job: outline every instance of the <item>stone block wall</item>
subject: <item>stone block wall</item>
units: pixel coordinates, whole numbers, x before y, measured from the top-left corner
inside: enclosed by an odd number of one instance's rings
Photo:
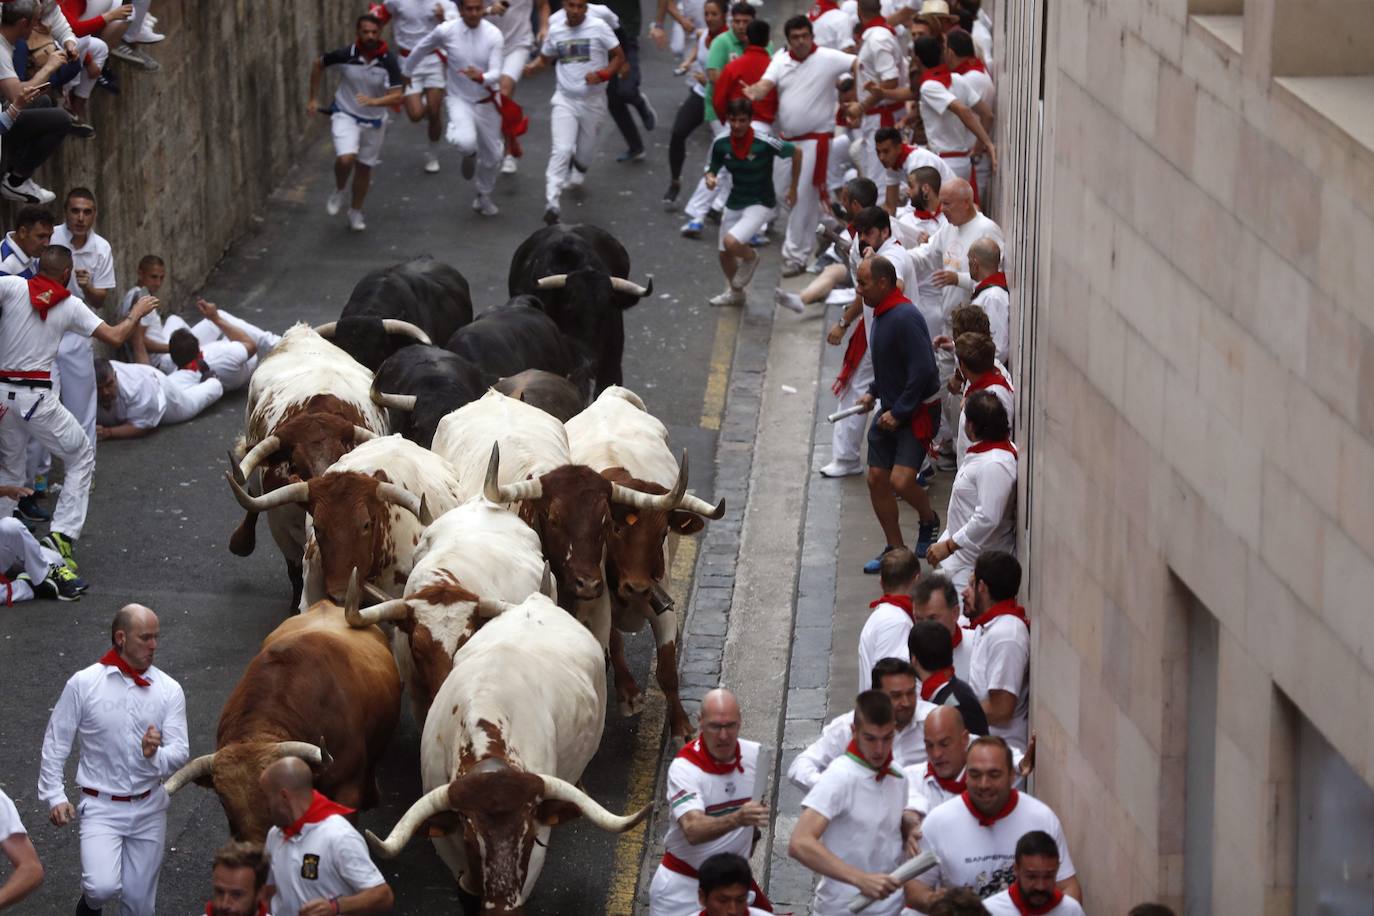
[[[167,260],[172,285],[162,298],[177,300],[200,286],[229,244],[250,228],[273,190],[310,141],[328,126],[323,116],[305,114],[310,60],[322,50],[350,43],[359,3],[342,0],[300,0],[266,5],[248,1],[154,0],[153,11],[167,40],[148,47],[163,67],[153,75],[116,60],[123,92],[117,97],[96,89],[91,107],[96,138],[69,141],[34,177],[59,195],[53,209],[59,209],[67,188],[85,184],[99,196],[98,231],[110,240],[115,251],[120,292],[134,285],[138,259],[153,252]],[[8,204],[3,213],[7,225],[15,207]]]
[[[1091,912],[1120,912],[1147,898],[1183,904],[1186,804],[1213,803],[1212,901],[1196,901],[1200,913],[1292,912],[1294,715],[1304,715],[1364,780],[1374,784],[1374,618],[1367,612],[1374,589],[1374,272],[1374,151],[1359,141],[1374,128],[1374,96],[1340,95],[1359,85],[1288,80],[1319,33],[1335,38],[1343,20],[1306,21],[1304,36],[1283,27],[1282,0],[1006,0],[997,4],[998,32],[1025,50],[1043,34],[1025,24],[1045,14],[1043,119],[998,115],[1004,162],[1021,146],[1040,144],[1040,219],[1010,242],[1009,262],[1038,265],[1012,284],[1027,283],[1019,363],[1033,392],[1023,436],[1022,506],[1029,529],[1028,603],[1034,619],[1032,726],[1041,739],[1035,791],[1062,816]],[[1199,609],[1219,621],[1215,786],[1187,787],[1187,618]],[[1243,14],[1243,42],[1224,40],[1189,14]],[[1004,184],[1004,195],[1034,179]],[[1332,11],[1340,4],[1295,4]]]

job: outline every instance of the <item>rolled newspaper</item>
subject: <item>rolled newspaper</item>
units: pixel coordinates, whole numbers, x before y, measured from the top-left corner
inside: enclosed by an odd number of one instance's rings
[[[862,405],[854,405],[854,406],[832,413],[827,416],[827,420],[831,423],[835,423],[842,419],[865,412]]]
[[[773,760],[773,749],[762,745],[759,750],[755,770],[753,800],[757,802],[767,802],[768,788],[771,780]]]
[[[899,865],[889,876],[900,885],[935,867],[939,863],[933,852],[926,851]],[[857,895],[848,903],[847,908],[850,913],[859,913],[876,901],[863,895]]]

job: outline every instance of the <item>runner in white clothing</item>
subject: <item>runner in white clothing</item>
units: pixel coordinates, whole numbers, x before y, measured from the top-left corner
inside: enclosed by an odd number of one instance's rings
[[[971,157],[975,151],[985,154],[992,173],[997,169],[996,149],[983,122],[991,123],[992,111],[988,100],[981,99],[974,88],[962,76],[952,73],[944,61],[944,47],[941,39],[923,36],[913,43],[913,64],[920,64],[919,84],[907,93],[917,99],[929,146],[934,152],[947,160],[952,170],[961,178],[973,178]]]
[[[546,173],[546,224],[558,223],[561,211],[561,194],[565,185],[581,186],[595,150],[598,135],[607,113],[605,84],[623,66],[624,53],[611,28],[602,20],[587,16],[588,0],[568,0],[562,5],[567,21],[557,24],[550,22],[549,33],[541,46],[539,56],[524,68],[526,77],[553,63],[556,69],[557,87],[552,99],[550,156]]]
[[[159,426],[177,424],[192,419],[220,398],[224,390],[221,382],[201,366],[180,369],[167,375],[153,366],[101,359],[96,361],[99,406],[97,434],[101,440],[139,438],[146,436]]]
[[[936,868],[906,884],[906,904],[924,912],[942,895],[938,888],[968,887],[985,900],[1012,884],[1016,845],[1023,835],[1038,829],[1052,835],[1061,854],[1054,883],[1065,895],[1081,900],[1082,893],[1058,817],[1043,803],[1013,788],[1016,773],[1011,749],[998,737],[975,738],[969,747],[966,770],[967,790],[930,811],[921,825],[921,850],[933,852],[939,860]]]
[[[1021,583],[1021,566],[1013,555],[1000,551],[984,551],[977,560],[962,596],[966,614],[974,626],[973,649],[970,664],[970,685],[981,700],[993,736],[1003,737],[1014,749],[1025,752],[1028,738],[1030,623],[1023,608],[1014,600]]]
[[[1058,841],[1044,830],[1031,830],[1017,841],[1013,865],[1014,881],[1007,889],[984,900],[984,907],[991,916],[1082,916],[1084,910],[1076,898],[1066,895],[1058,886],[1058,875],[1061,866]]]
[[[1001,269],[1001,246],[995,238],[984,238],[976,241],[969,247],[968,260],[970,277],[975,283],[971,301],[987,314],[992,338],[996,347],[995,356],[1003,365],[1008,364],[1010,355],[1010,302],[1007,278]]]
[[[923,167],[933,168],[938,172],[942,183],[956,176],[946,161],[926,147],[906,145],[898,128],[880,128],[874,135],[876,152],[884,168],[879,184],[885,196],[885,209],[896,215],[900,197],[912,172]]]
[[[460,20],[443,22],[418,41],[414,54],[403,63],[402,73],[409,73],[411,68],[437,50],[447,70],[446,104],[448,111],[447,139],[463,156],[461,169],[464,178],[475,178],[476,194],[471,206],[485,216],[495,216],[499,211],[490,196],[494,189],[502,157],[501,115],[497,103],[497,90],[501,83],[504,40],[501,30],[484,18],[484,0],[461,0]]]
[[[860,632],[858,642],[858,670],[863,678],[881,659],[892,658],[905,660],[908,656],[907,639],[914,621],[912,592],[920,576],[920,562],[908,548],[897,548],[883,554],[880,565],[880,581],[884,594],[870,604],[871,611]],[[868,689],[869,684],[859,683],[859,690]]]
[[[973,37],[962,29],[952,29],[946,35],[946,60],[953,75],[962,78],[980,103],[980,116],[989,115],[982,122],[988,134],[993,137],[996,132],[994,121],[996,106],[995,88],[987,67],[976,55],[977,51]],[[988,158],[985,154],[975,153],[972,162],[980,199],[985,205],[994,199],[992,183],[993,175]]]
[[[158,879],[165,849],[167,795],[160,783],[187,762],[189,750],[184,693],[178,683],[153,665],[160,633],[157,616],[145,606],[132,604],[119,609],[111,625],[112,648],[94,664],[80,670],[68,680],[52,713],[43,740],[38,796],[50,809],[51,823],[63,827],[79,815],[83,894],[76,907],[77,916],[95,914],[117,896],[121,916],[154,916]],[[76,809],[68,802],[63,783],[64,764],[78,740],[81,748],[75,781],[81,796]]]
[[[192,327],[179,316],[169,316],[163,330],[168,334],[166,360],[158,362],[137,343],[134,347],[135,361],[154,365],[166,374],[173,374],[197,360],[202,360],[221,383],[225,392],[237,390],[246,385],[261,359],[268,355],[280,340],[280,335],[264,330],[229,313],[202,298],[197,300],[197,308],[204,317]]]
[[[43,880],[44,870],[15,806],[9,796],[0,790],[0,850],[9,861],[12,869],[10,876],[0,885],[0,909],[15,905],[36,890]]]
[[[856,56],[816,45],[811,21],[805,16],[795,16],[785,23],[784,30],[788,47],[774,55],[760,81],[745,89],[745,95],[757,101],[776,88],[778,107],[775,125],[781,138],[794,144],[802,153],[802,180],[799,184],[797,199],[790,212],[782,252],[784,277],[800,274],[810,260],[820,215],[821,199],[826,192],[830,144],[835,130],[834,113],[838,104],[837,79],[853,69]]]
[[[4,315],[5,334],[0,334],[0,483],[16,486],[22,485],[28,441],[32,438],[63,460],[66,477],[45,544],[63,556],[75,573],[74,544],[84,527],[94,462],[94,443],[53,393],[51,375],[63,333],[69,330],[97,339],[112,347],[119,347],[129,338],[140,319],[158,306],[155,297],[143,297],[117,326],[108,326],[66,288],[72,272],[71,252],[63,246],[48,246],[39,257],[39,274],[32,279],[0,278],[0,314]],[[11,515],[17,501],[0,493],[0,517]]]
[[[856,698],[852,736],[847,752],[832,763],[802,802],[803,810],[790,839],[788,855],[822,876],[812,905],[813,916],[848,916],[847,903],[858,893],[876,901],[864,912],[882,916],[894,916],[903,908],[899,884],[888,875],[903,860],[902,812],[908,795],[902,771],[893,765],[892,749],[895,724],[891,701],[880,691],[866,691]]]
[[[757,801],[760,778],[766,780],[769,775],[756,773],[760,744],[738,738],[742,722],[738,701],[730,691],[716,688],[703,698],[700,717],[701,735],[686,744],[669,766],[665,791],[672,818],[664,841],[664,855],[655,873],[650,890],[650,916],[693,916],[699,911],[698,870],[707,859],[720,852],[748,856],[752,850],[754,829],[768,825],[769,811],[766,801]],[[755,884],[755,893],[763,896]]]
[[[86,585],[68,569],[60,554],[40,544],[20,519],[13,517],[0,518],[0,590],[0,599],[6,607],[35,598],[69,601],[78,600]],[[0,485],[0,493],[15,497],[33,493],[29,488]],[[17,568],[22,571],[12,580],[6,578],[6,572]]]
[[[547,35],[550,25],[550,6],[548,0],[496,0],[484,9],[486,14],[503,34],[503,48],[499,84],[500,97],[499,104],[503,113],[508,109],[507,123],[503,122],[503,137],[505,152],[501,167],[502,173],[513,174],[518,170],[517,160],[521,154],[518,137],[525,130],[514,126],[523,120],[523,111],[513,101],[514,93],[532,53]],[[538,32],[536,36],[532,22],[532,13],[538,16]]]
[[[851,125],[861,130],[862,138],[858,152],[851,145],[851,155],[863,174],[882,186],[885,170],[877,155],[875,143],[876,132],[883,127],[894,127],[903,107],[891,94],[907,92],[909,78],[904,56],[895,33],[882,14],[882,0],[858,0],[858,14],[864,29],[860,38],[856,84],[860,98],[848,105],[846,111]]]
[[[458,11],[452,0],[386,0],[371,4],[370,11],[384,22],[390,21],[405,76],[404,109],[411,122],[426,120],[429,146],[425,154],[424,172],[437,173],[440,169],[437,151],[442,135],[442,113],[446,74],[442,51],[416,52],[420,42],[438,23],[458,18]]]
[[[922,722],[934,706],[919,699],[917,695],[917,678],[915,670],[903,657],[881,658],[872,668],[871,689],[884,693],[892,704],[895,726],[892,748],[894,762],[899,766],[918,764],[925,760]],[[790,782],[805,791],[811,791],[834,760],[844,755],[853,735],[853,710],[836,717],[826,724],[819,738],[795,758],[787,773]]]

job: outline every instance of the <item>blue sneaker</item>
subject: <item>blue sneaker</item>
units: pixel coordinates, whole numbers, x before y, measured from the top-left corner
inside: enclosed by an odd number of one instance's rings
[[[748,242],[751,247],[765,247],[769,242],[768,236],[762,233],[755,233]]]
[[[39,504],[37,494],[20,498],[17,503],[16,514],[27,523],[39,523],[51,521],[52,517],[51,513]]]
[[[693,219],[685,223],[680,229],[680,233],[682,237],[696,239],[701,237],[704,228],[702,221]]]
[[[931,483],[934,474],[934,470],[930,463],[926,462],[924,466],[917,476],[915,481],[923,488],[928,489]]]
[[[923,522],[919,525],[916,549],[916,555],[921,558],[925,557],[929,546],[937,542],[939,536],[941,524],[937,513],[930,522]]]
[[[879,555],[866,563],[863,567],[863,574],[875,575],[880,573],[882,559],[884,555],[894,549],[892,545],[887,545]]]

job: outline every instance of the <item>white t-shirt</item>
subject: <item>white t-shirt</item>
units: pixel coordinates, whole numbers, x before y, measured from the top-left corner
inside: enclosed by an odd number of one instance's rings
[[[952,74],[950,87],[946,87],[934,79],[924,80],[920,83],[918,94],[919,105],[929,147],[937,153],[964,151],[970,150],[975,140],[974,136],[950,108],[951,103],[957,100],[970,109],[979,102],[973,90],[960,74]]]
[[[36,275],[38,266],[37,259],[26,255],[15,240],[13,232],[6,232],[0,244],[0,273],[9,276],[19,276],[27,279]]]
[[[815,43],[821,46],[841,51],[853,48],[855,43],[853,32],[858,20],[844,9],[833,9],[824,13],[812,23]]]
[[[884,601],[871,611],[861,630],[858,641],[859,677],[858,693],[871,687],[871,673],[874,665],[883,658],[892,657],[904,660],[911,658],[906,641],[913,625],[912,617],[899,606]]]
[[[942,803],[928,814],[922,824],[921,850],[934,852],[940,861],[936,867],[918,879],[930,887],[967,887],[985,899],[1007,888],[1014,881],[1013,868],[1016,844],[1028,831],[1041,830],[1053,837],[1060,851],[1060,865],[1056,880],[1065,881],[1076,873],[1059,819],[1045,803],[1017,790],[1012,790],[1015,804],[1011,811],[988,826],[980,825],[961,794]]]
[[[392,17],[393,36],[398,52],[412,49],[436,26],[442,21],[457,19],[459,15],[456,5],[450,0],[385,0],[384,5]],[[442,17],[434,15],[436,3],[444,8]]]
[[[163,387],[165,376],[157,367],[149,365],[111,361],[111,366],[117,378],[117,391],[113,405],[108,409],[102,406],[97,408],[97,417],[101,425],[112,426],[128,423],[142,429],[152,429],[158,426],[166,410],[166,397]]]
[[[83,294],[76,277],[76,270],[83,269],[91,272],[91,286],[96,289],[113,289],[116,285],[116,279],[112,249],[108,241],[94,231],[90,232],[85,245],[78,249],[73,247],[71,230],[64,224],[54,227],[51,244],[65,246],[72,250],[73,268],[68,287],[74,296],[79,297]]]
[[[991,334],[996,348],[996,358],[1005,364],[1009,356],[1009,322],[1010,304],[1008,291],[998,286],[989,286],[974,295],[972,302],[981,307],[988,316]]]
[[[275,825],[269,832],[265,845],[271,860],[271,882],[277,888],[270,909],[277,916],[295,916],[304,904],[314,899],[350,896],[385,883],[383,876],[369,857],[366,842],[345,818],[336,814],[318,822],[305,824],[299,833],[287,839]]]
[[[906,781],[899,769],[890,765],[881,781],[876,778],[874,769],[865,762],[846,754],[834,760],[801,804],[828,819],[820,840],[830,852],[850,865],[870,873],[890,873],[903,859],[901,820],[907,797]],[[812,916],[848,916],[847,904],[858,892],[854,886],[826,877],[821,879],[815,894]],[[900,889],[886,899],[872,904],[864,912],[878,916],[892,916],[902,910],[903,898]]]
[[[606,5],[595,3],[588,3],[586,17],[599,19],[611,28],[612,32],[620,28],[620,21],[618,15]],[[567,19],[567,12],[561,7],[550,14],[549,23],[550,31],[556,25],[566,25]]]
[[[246,384],[256,366],[255,357],[250,357],[246,348],[241,342],[229,340],[217,340],[203,345],[201,351],[207,363],[226,391],[236,390]]]
[[[821,775],[833,761],[843,756],[853,735],[853,710],[836,717],[826,724],[820,736],[794,759],[788,770],[788,780],[804,791],[810,791],[818,782]],[[895,766],[924,765],[926,760],[923,738],[923,724],[926,717],[938,707],[918,698],[917,707],[912,720],[907,726],[896,730],[892,751]]]
[[[732,769],[729,773],[720,775],[705,772],[689,759],[679,756],[670,763],[666,781],[666,792],[672,815],[664,843],[665,850],[696,869],[713,854],[729,852],[748,858],[753,838],[753,827],[743,826],[706,842],[693,845],[687,840],[678,820],[690,811],[699,811],[711,817],[727,816],[753,798],[760,744],[741,739],[739,743],[744,772]]]
[[[762,77],[775,85],[778,99],[776,126],[785,139],[818,132],[833,133],[838,102],[837,78],[852,69],[855,57],[851,54],[821,46],[814,49],[804,61],[798,61],[785,49],[775,53]]]
[[[1021,911],[1012,900],[1010,894],[1010,886],[1008,889],[983,900],[984,907],[991,916],[1021,916]],[[1047,916],[1083,916],[1084,911],[1081,905],[1072,897],[1065,895],[1058,904],[1050,909],[1042,911]]]
[[[1017,695],[1017,700],[1011,723],[1007,726],[989,726],[991,735],[1001,737],[1016,750],[1023,753],[1027,750],[1029,697],[1028,666],[1030,643],[1028,626],[1014,615],[1000,615],[990,621],[974,627],[969,684],[981,700],[986,700],[991,690],[1000,690]]]
[[[947,162],[929,149],[918,145],[913,148],[897,170],[885,169],[885,186],[904,183],[908,175],[918,167],[933,167],[940,175],[942,185],[957,177]]]
[[[0,277],[0,353],[0,373],[7,371],[51,371],[64,333],[68,332],[88,337],[103,323],[78,296],[69,296],[47,311],[45,320],[40,318],[30,302],[28,280],[16,277]]]
[[[27,835],[27,832],[12,801],[6,793],[0,790],[0,843],[11,837],[17,835]]]
[[[602,20],[589,14],[577,27],[571,27],[565,20],[556,24],[551,19],[548,36],[540,50],[542,56],[556,60],[557,91],[568,97],[579,98],[605,94],[607,83],[587,84],[586,79],[587,74],[607,68],[611,51],[620,45],[610,26]]]
[[[918,288],[918,274],[909,252],[902,245],[895,232],[879,246],[875,254],[889,260],[895,269],[896,275],[908,299],[912,299]],[[855,240],[851,247],[851,276],[857,277],[858,268],[862,261],[862,249],[865,247],[863,241]],[[866,328],[870,338],[870,346],[873,321],[872,315],[866,311]]]
[[[859,77],[856,84],[860,90],[870,82],[879,82],[896,78],[899,86],[908,84],[907,71],[896,35],[890,29],[879,27],[870,27],[863,32],[858,56],[859,68]]]

